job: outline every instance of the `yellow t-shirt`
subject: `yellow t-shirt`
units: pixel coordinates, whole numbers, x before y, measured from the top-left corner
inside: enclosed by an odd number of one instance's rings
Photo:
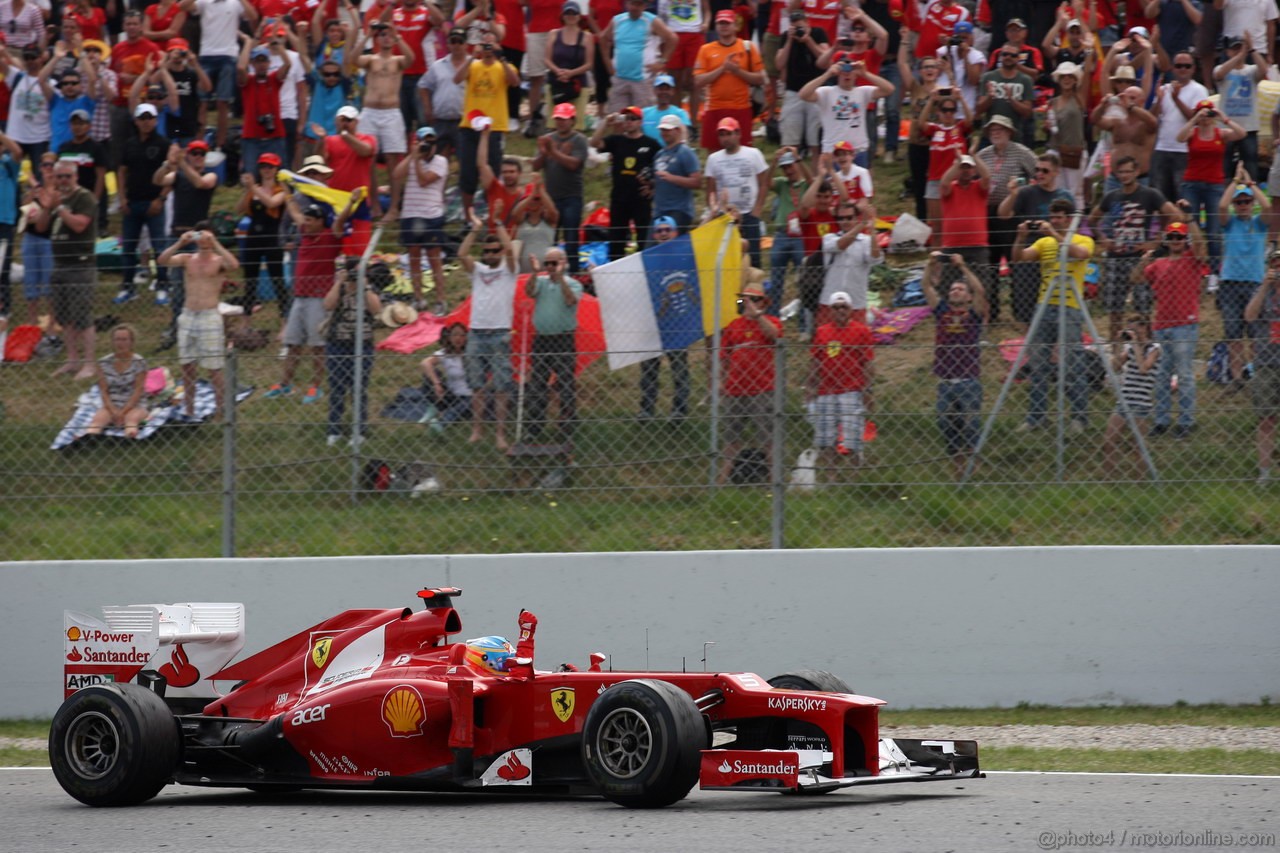
[[[464,118],[477,109],[492,120],[492,132],[505,132],[509,130],[509,118],[507,98],[508,87],[505,64],[501,61],[495,61],[490,66],[478,60],[471,63],[465,85],[462,113]]]
[[[1032,244],[1031,248],[1038,251],[1042,281],[1038,300],[1055,305],[1060,304],[1059,267],[1060,242],[1052,237],[1041,237]],[[1067,273],[1074,282],[1074,289],[1068,283],[1065,304],[1069,308],[1081,308],[1076,293],[1083,293],[1084,279],[1089,259],[1069,259],[1067,263]],[[1075,244],[1085,246],[1092,256],[1094,250],[1094,239],[1076,233],[1071,241]]]

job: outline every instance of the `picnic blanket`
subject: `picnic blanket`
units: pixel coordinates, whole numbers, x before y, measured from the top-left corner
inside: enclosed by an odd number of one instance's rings
[[[187,418],[184,411],[181,385],[166,401],[151,408],[147,418],[142,425],[136,440],[144,440],[155,434],[161,426],[168,424],[186,424],[203,422],[215,411],[216,404],[213,386],[206,379],[196,381],[195,418]],[[86,427],[101,406],[100,389],[96,383],[78,397],[76,411],[55,438],[49,449],[58,450],[69,447]],[[254,392],[254,387],[239,388],[236,394],[236,403],[242,402]],[[124,439],[124,429],[110,426],[102,434]],[[149,371],[148,382],[156,371]]]
[[[872,311],[870,325],[876,345],[892,344],[899,337],[907,333],[931,314],[931,309],[925,306],[904,308],[886,311]]]

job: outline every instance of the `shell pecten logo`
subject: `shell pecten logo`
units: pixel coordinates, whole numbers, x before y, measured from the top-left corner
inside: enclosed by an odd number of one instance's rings
[[[66,633],[67,639],[73,642],[77,642],[82,639],[83,634],[78,626],[71,626]]]
[[[392,737],[409,738],[423,735],[422,727],[425,722],[424,704],[421,695],[417,689],[408,685],[398,685],[390,690],[384,698],[382,705],[382,718],[387,725]]]

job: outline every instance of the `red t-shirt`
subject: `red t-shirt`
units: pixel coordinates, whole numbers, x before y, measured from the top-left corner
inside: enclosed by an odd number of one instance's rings
[[[617,15],[622,14],[624,5],[623,0],[594,0],[590,4],[589,14],[599,31],[603,32]]]
[[[252,4],[263,18],[279,19],[292,12],[294,8],[298,5],[294,0],[258,0]]]
[[[504,47],[523,52],[526,48],[524,18],[524,11],[519,0],[494,0],[494,11],[506,21],[500,21],[505,24],[505,31],[500,43]]]
[[[836,221],[830,210],[823,210],[816,208],[806,216],[800,216],[802,244],[803,252],[807,256],[820,250],[823,238],[828,233],[833,233],[837,232]]]
[[[70,17],[76,21],[80,26],[83,38],[90,39],[103,40],[102,28],[106,25],[107,21],[104,10],[98,7],[92,7],[88,14],[79,9],[75,9],[65,12],[66,16]]]
[[[179,4],[175,2],[161,15],[159,3],[146,7],[144,14],[149,24],[149,28],[154,32],[167,30],[171,25],[174,19],[181,10]]]
[[[1194,131],[1187,143],[1188,149],[1187,164],[1183,180],[1187,182],[1202,182],[1221,185],[1225,183],[1224,160],[1226,146],[1219,128],[1214,128],[1213,137],[1209,139],[1202,139],[1198,129]]]
[[[942,219],[942,246],[946,248],[985,246],[989,244],[987,214],[989,190],[984,190],[979,180],[973,180],[965,187],[958,179],[953,181],[950,196],[943,194],[941,199]]]
[[[420,76],[427,71],[426,54],[423,42],[432,27],[426,5],[420,5],[412,10],[399,6],[394,9],[391,16],[392,24],[414,53],[412,64],[405,70],[406,75]]]
[[[324,141],[325,155],[327,163],[334,171],[328,183],[331,188],[349,191],[363,186],[371,189],[371,166],[377,156],[377,145],[375,136],[357,133],[356,138],[372,146],[374,150],[369,157],[360,157],[351,146],[338,135],[327,136]]]
[[[511,214],[521,197],[522,190],[518,188],[514,190],[508,190],[501,180],[495,180],[485,191],[486,201],[488,208],[488,224],[491,230],[496,222],[500,222],[512,232]]]
[[[968,20],[970,15],[967,9],[957,3],[947,7],[940,1],[928,5],[921,25],[915,51],[916,57],[934,57],[937,51],[954,32],[955,23]]]
[[[930,153],[929,166],[927,177],[928,181],[938,181],[960,154],[967,150],[969,128],[966,122],[960,121],[949,128],[935,122],[930,122],[926,127],[926,134],[929,140]]]
[[[836,31],[836,24],[841,8],[841,0],[803,0],[802,5],[807,15],[807,26],[814,28],[820,28],[833,37]],[[786,5],[784,2],[777,5]]]
[[[262,81],[251,73],[241,89],[244,109],[244,120],[242,130],[242,138],[253,139],[282,138],[285,136],[284,123],[280,116],[280,94],[283,84],[278,71],[269,73]],[[257,118],[268,113],[276,117],[269,132]]]
[[[1144,270],[1144,275],[1150,283],[1155,300],[1155,309],[1152,324],[1153,330],[1199,323],[1199,304],[1202,277],[1209,273],[1209,266],[1189,253],[1179,258],[1164,258],[1153,261]]]
[[[159,56],[164,54],[156,43],[148,39],[140,37],[136,42],[121,41],[112,48],[109,67],[118,74],[128,74],[135,77],[145,73],[146,59],[151,54]],[[115,100],[115,106],[127,106],[129,90],[132,80],[127,82],[120,80],[118,96]]]
[[[821,396],[864,390],[866,383],[866,365],[874,359],[874,340],[868,326],[856,321],[850,321],[843,327],[830,323],[819,326],[814,335],[810,351],[817,364],[819,381],[817,393]]]
[[[724,392],[726,396],[735,397],[753,396],[773,391],[775,383],[774,348],[775,341],[768,340],[760,329],[758,321],[739,316],[724,328],[721,337],[721,355],[724,372]],[[779,319],[765,314],[765,318],[781,335],[782,325]]]
[[[530,3],[530,14],[527,33],[547,33],[561,26],[561,14],[562,4],[554,2],[545,2],[541,3]]]
[[[298,297],[317,298],[325,296],[334,282],[335,261],[341,251],[342,239],[334,235],[331,229],[327,228],[315,233],[301,233],[300,237],[295,274],[294,295]]]

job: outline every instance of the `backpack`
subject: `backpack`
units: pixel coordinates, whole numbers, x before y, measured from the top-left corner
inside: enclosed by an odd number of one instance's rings
[[[757,448],[745,448],[739,452],[733,461],[730,477],[730,482],[738,485],[762,483],[768,482],[770,475],[769,467],[765,453]]]
[[[1224,341],[1218,341],[1213,346],[1207,363],[1205,377],[1208,382],[1218,384],[1226,384],[1230,382],[1230,365],[1228,344]]]

